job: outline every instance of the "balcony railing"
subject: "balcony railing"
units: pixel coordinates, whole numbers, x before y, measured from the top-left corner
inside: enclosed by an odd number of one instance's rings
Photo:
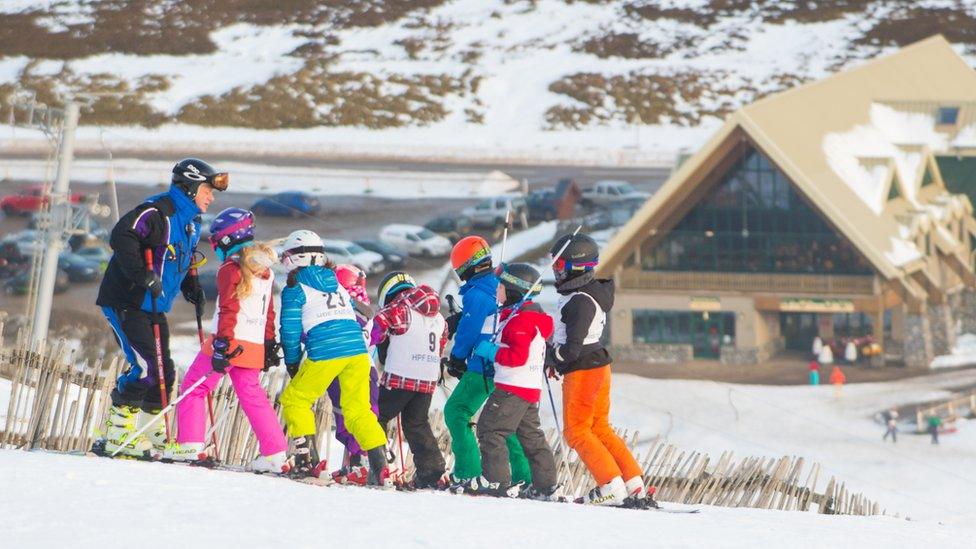
[[[875,291],[874,276],[858,275],[775,274],[756,273],[687,272],[641,271],[628,269],[623,271],[620,276],[621,287],[633,289],[666,290],[688,290],[721,291],[758,293],[789,293],[843,295],[873,295]]]

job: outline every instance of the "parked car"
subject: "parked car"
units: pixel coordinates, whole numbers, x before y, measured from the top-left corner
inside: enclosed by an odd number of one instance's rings
[[[505,195],[483,200],[474,206],[463,209],[462,213],[470,218],[474,226],[481,227],[502,227],[505,222],[506,212],[510,211],[514,219],[525,213],[527,206],[524,198],[520,195]]]
[[[21,254],[30,256],[43,246],[43,234],[38,231],[30,229],[26,229],[9,234],[0,239],[0,243],[14,243],[17,247]]]
[[[5,283],[4,288],[7,293],[18,295],[26,295],[29,289],[30,279],[30,269],[25,269]],[[58,269],[55,280],[54,293],[59,294],[67,290],[70,286],[70,281],[69,276],[63,269]]]
[[[438,235],[423,227],[404,224],[391,224],[382,228],[379,235],[381,241],[413,255],[432,257],[442,256],[450,253],[452,246],[451,242],[445,237]]]
[[[554,188],[532,190],[526,198],[529,221],[546,221],[555,219],[557,217],[556,196],[556,192]]]
[[[381,254],[369,251],[358,245],[352,242],[343,240],[323,240],[325,252],[330,259],[337,264],[351,264],[357,266],[368,275],[375,274],[381,272],[385,269],[383,258]]]
[[[252,205],[251,210],[255,215],[263,215],[285,217],[300,217],[304,215],[317,215],[321,210],[321,204],[318,199],[304,192],[290,191],[280,193],[266,197],[260,199]]]
[[[395,270],[404,269],[406,260],[406,254],[402,253],[396,248],[378,240],[365,239],[363,240],[355,240],[354,243],[369,251],[380,254],[383,258],[384,263],[388,269]]]
[[[438,217],[433,219],[424,225],[425,228],[448,239],[453,244],[472,233],[472,223],[469,217],[462,215],[448,215]]]
[[[606,205],[617,202],[635,200],[645,201],[650,197],[650,193],[638,191],[629,183],[621,181],[608,181],[599,181],[593,186],[583,191],[581,201],[584,206],[593,206]]]
[[[21,190],[14,194],[8,195],[0,199],[0,207],[6,215],[10,216],[15,215],[27,215],[41,210],[43,206],[49,202],[49,197],[44,195],[44,187],[41,185],[32,185]],[[73,193],[70,197],[71,202],[76,204],[82,201],[82,195]]]
[[[112,255],[112,251],[108,248],[101,246],[90,246],[79,249],[75,252],[77,255],[94,262],[97,263],[102,271],[106,269],[109,261]]]
[[[69,252],[63,252],[59,255],[58,262],[58,268],[68,274],[69,282],[92,282],[98,279],[101,272],[100,266],[96,263],[76,254]]]

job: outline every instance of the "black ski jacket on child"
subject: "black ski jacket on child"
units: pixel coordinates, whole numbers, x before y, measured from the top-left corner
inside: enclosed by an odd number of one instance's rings
[[[559,313],[556,319],[556,329],[550,354],[548,359],[554,362],[556,370],[562,374],[574,371],[592,369],[608,365],[612,362],[612,357],[601,341],[599,335],[605,326],[607,317],[614,303],[614,281],[607,279],[596,279],[594,272],[587,272],[556,285],[559,296]]]

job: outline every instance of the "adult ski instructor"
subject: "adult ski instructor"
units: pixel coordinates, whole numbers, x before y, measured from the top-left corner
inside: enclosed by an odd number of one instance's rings
[[[214,198],[214,192],[227,190],[229,176],[199,159],[186,158],[174,165],[169,191],[151,197],[124,215],[111,231],[110,244],[113,252],[99,290],[96,303],[103,311],[129,364],[128,370],[120,376],[111,395],[112,403],[106,428],[105,452],[111,453],[124,444],[120,453],[142,457],[148,452],[161,453],[166,442],[165,423],[160,422],[145,435],[128,440],[137,429],[137,418],[140,424],[161,411],[163,396],[159,386],[157,346],[162,354],[164,389],[172,388],[175,377],[174,365],[169,353],[169,334],[166,316],[180,292],[189,303],[202,306],[205,296],[196,276],[188,276],[200,236],[201,214],[207,211]]]

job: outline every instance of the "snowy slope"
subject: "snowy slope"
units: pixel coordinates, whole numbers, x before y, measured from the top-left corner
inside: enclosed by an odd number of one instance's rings
[[[0,484],[5,488],[0,504],[1,544],[10,547],[78,547],[137,546],[146,548],[227,546],[240,547],[492,547],[515,541],[535,548],[594,547],[736,547],[753,546],[832,547],[856,544],[869,547],[969,547],[974,531],[960,526],[946,526],[933,522],[913,522],[887,517],[840,517],[801,513],[711,508],[698,515],[674,515],[533,502],[464,497],[430,493],[385,493],[358,488],[324,488],[303,485],[280,479],[167,465],[0,450]]]
[[[71,59],[39,59],[0,52],[0,85],[76,75],[80,80],[104,72],[137,90],[143,77],[162,77],[168,85],[140,92],[140,102],[167,121],[156,129],[116,126],[103,135],[112,148],[187,146],[200,148],[237,146],[240,150],[278,149],[376,154],[385,151],[414,156],[458,156],[469,158],[540,156],[563,160],[667,163],[676,150],[698,146],[726,112],[767,93],[848,67],[919,37],[900,27],[882,40],[869,39],[882,25],[919,16],[908,9],[922,9],[956,23],[935,22],[925,28],[947,32],[974,23],[973,1],[933,0],[900,4],[885,1],[845,2],[844,6],[812,13],[795,3],[708,2],[701,0],[669,0],[665,2],[538,0],[447,0],[426,2],[397,19],[376,25],[306,21],[257,24],[243,20],[212,29],[209,38],[216,48],[210,53],[137,55],[112,51]],[[364,73],[381,80],[375,92],[383,98],[405,94],[397,77],[447,77],[461,85],[426,97],[445,110],[433,120],[400,120],[403,126],[377,130],[352,121],[316,124],[307,129],[272,130],[190,125],[179,118],[181,108],[207,97],[219,102],[232,89],[245,95],[274,78],[298,74],[307,60],[324,59],[331,74]],[[39,7],[50,12],[38,22],[51,33],[65,30],[69,25],[93,21],[92,5],[75,0],[64,2],[3,2],[0,16]],[[0,132],[0,141],[11,147],[41,138],[28,132]],[[336,111],[358,96],[352,92],[329,104],[314,104],[314,112]],[[555,114],[585,110],[592,119],[569,123]],[[102,134],[89,127],[80,132],[83,142],[94,145]],[[575,75],[588,74],[600,80],[566,89]],[[626,89],[625,83],[637,77],[649,77],[652,84]],[[967,34],[958,32],[959,52],[973,49]],[[316,58],[294,53],[306,45],[321,49]],[[645,100],[633,102],[628,89],[647,94]],[[605,86],[612,80],[621,85],[614,90]],[[262,107],[287,109],[270,103]],[[642,7],[653,13],[638,15]]]

